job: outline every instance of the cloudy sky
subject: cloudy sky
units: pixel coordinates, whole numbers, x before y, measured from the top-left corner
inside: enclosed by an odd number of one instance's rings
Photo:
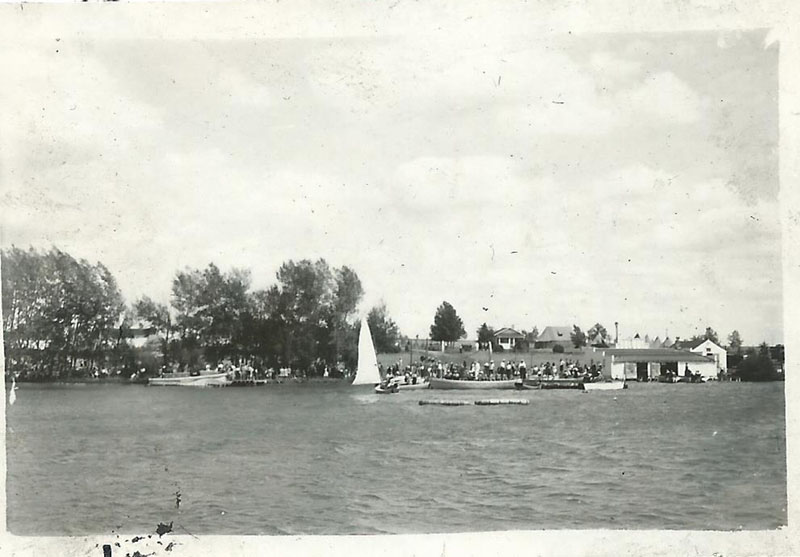
[[[144,294],[166,301],[176,269],[217,264],[251,269],[255,288],[270,285],[281,261],[317,257],[356,268],[366,290],[365,308],[383,299],[404,334],[426,336],[436,307],[445,299],[457,308],[471,337],[481,322],[530,330],[533,326],[620,323],[621,334],[688,336],[712,325],[723,336],[738,328],[746,342],[782,341],[781,244],[778,204],[778,46],[762,31],[726,33],[512,35],[491,38],[440,35],[268,40],[89,40],[78,37],[16,42],[0,51],[0,63],[12,77],[0,90],[5,126],[1,135],[3,245],[58,247],[80,257],[104,262],[114,273],[129,302]]]

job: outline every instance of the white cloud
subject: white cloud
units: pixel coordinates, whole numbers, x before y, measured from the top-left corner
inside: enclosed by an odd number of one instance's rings
[[[445,298],[455,304],[471,332],[481,323],[522,326],[619,320],[629,326],[681,329],[708,318],[718,327],[740,327],[743,314],[754,331],[768,327],[776,290],[779,232],[775,202],[746,203],[726,187],[724,160],[708,178],[695,170],[709,150],[702,139],[696,156],[671,165],[628,154],[642,135],[665,137],[679,128],[707,137],[706,100],[675,74],[604,50],[586,56],[582,63],[542,44],[488,45],[448,37],[422,44],[418,40],[314,42],[311,46],[216,50],[210,57],[202,46],[172,44],[162,57],[154,48],[99,54],[90,50],[59,59],[42,52],[34,65],[49,72],[43,77],[16,63],[20,84],[0,90],[4,106],[19,107],[2,139],[6,240],[38,244],[50,240],[80,256],[107,261],[130,299],[144,293],[166,296],[175,269],[209,263],[251,267],[257,287],[268,284],[283,259],[324,256],[333,264],[354,266],[367,288],[367,305],[385,299],[404,332],[425,334],[436,306]],[[45,118],[40,101],[26,90],[44,90]],[[753,154],[759,146],[746,143],[740,152]]]
[[[703,100],[685,83],[670,72],[660,72],[647,76],[639,86],[630,90],[620,92],[617,96],[617,105],[621,112],[629,114],[628,121],[639,121],[647,125],[653,118],[658,123],[673,123],[688,124],[696,121],[701,117],[703,110]]]

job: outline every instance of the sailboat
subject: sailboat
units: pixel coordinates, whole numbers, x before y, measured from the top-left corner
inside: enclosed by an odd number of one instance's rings
[[[359,336],[357,373],[351,385],[369,385],[373,386],[379,384],[381,380],[377,362],[377,358],[369,327],[366,318],[362,318]]]

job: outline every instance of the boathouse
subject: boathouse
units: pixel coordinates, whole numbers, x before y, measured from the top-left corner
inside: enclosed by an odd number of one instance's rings
[[[602,350],[603,362],[603,373],[606,378],[648,381],[670,373],[676,378],[685,377],[687,370],[693,374],[699,373],[705,378],[717,378],[717,365],[713,358],[694,352],[670,349],[634,348],[615,348]]]

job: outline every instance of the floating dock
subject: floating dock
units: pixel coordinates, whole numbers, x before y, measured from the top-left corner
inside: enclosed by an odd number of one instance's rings
[[[485,399],[483,400],[478,400],[474,401],[474,405],[527,405],[531,402],[527,399]]]
[[[470,400],[440,400],[420,400],[419,405],[457,406],[476,405],[484,406],[503,405],[527,405],[531,402],[526,399],[492,399]]]

